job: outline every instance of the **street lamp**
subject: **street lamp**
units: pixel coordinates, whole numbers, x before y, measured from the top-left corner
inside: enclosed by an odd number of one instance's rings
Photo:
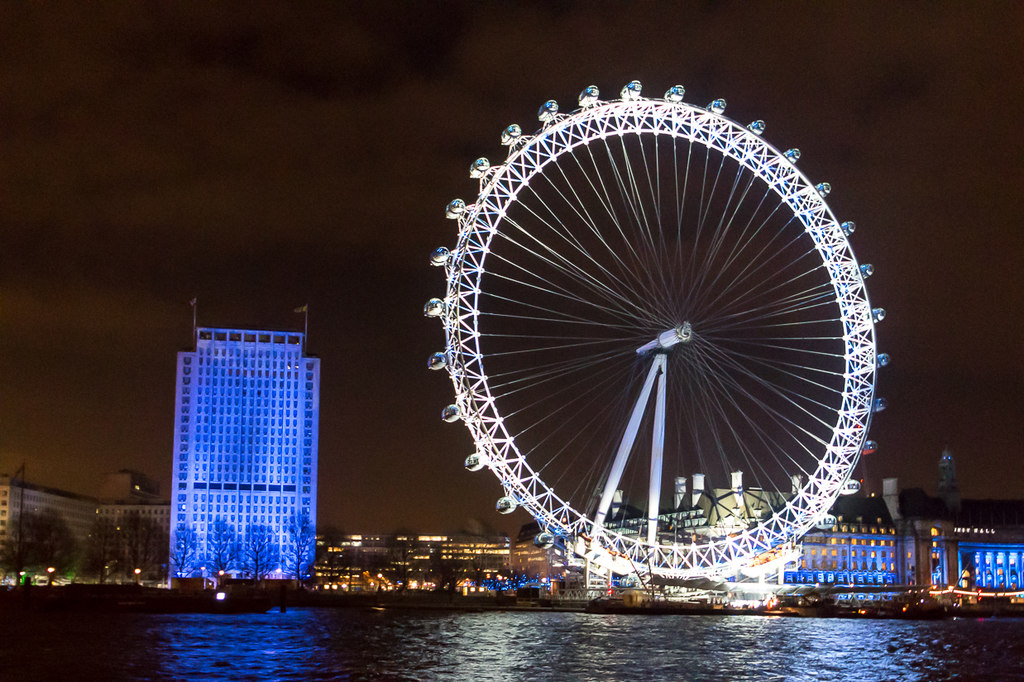
[[[52,586],[53,576],[54,570],[55,572],[55,567],[51,567],[46,568],[48,575],[48,586]]]
[[[135,581],[138,586],[139,583],[139,577],[141,572],[141,568],[135,568],[134,571],[135,577]]]

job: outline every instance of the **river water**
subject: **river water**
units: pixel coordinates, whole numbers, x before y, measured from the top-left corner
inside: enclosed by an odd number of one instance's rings
[[[622,679],[727,680],[1024,680],[1024,619],[953,619],[936,621],[849,620],[722,616],[632,616],[553,612],[462,612],[298,608],[258,615],[185,615],[0,613],[0,680],[332,680],[336,679],[441,680],[617,680]]]

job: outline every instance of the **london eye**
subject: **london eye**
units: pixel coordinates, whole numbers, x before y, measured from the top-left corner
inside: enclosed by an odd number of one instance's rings
[[[501,484],[498,512],[525,509],[540,525],[538,545],[560,543],[601,572],[683,578],[736,573],[778,552],[822,520],[848,481],[861,453],[876,446],[866,438],[871,414],[885,405],[875,394],[875,369],[888,358],[875,352],[875,326],[886,313],[870,304],[865,285],[873,266],[858,263],[848,241],[855,224],[837,219],[826,202],[829,183],[811,181],[798,167],[799,149],[778,149],[763,139],[764,121],[742,124],[727,117],[722,98],[701,107],[687,102],[681,85],[649,99],[635,80],[606,100],[593,85],[580,92],[575,110],[564,114],[552,99],[541,106],[533,135],[512,124],[499,135],[508,155],[498,163],[479,157],[468,170],[479,183],[475,198],[450,201],[445,214],[459,225],[456,244],[435,250],[430,261],[445,271],[446,293],[427,302],[424,313],[443,322],[446,347],[430,357],[428,366],[448,372],[456,396],[441,417],[467,426],[474,446],[464,464],[469,470],[490,470]]]

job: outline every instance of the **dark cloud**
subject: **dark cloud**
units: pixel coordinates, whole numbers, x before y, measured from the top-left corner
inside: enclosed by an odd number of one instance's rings
[[[298,327],[293,307],[310,302],[310,349],[324,359],[320,502],[325,519],[353,529],[451,528],[478,514],[488,521],[498,485],[461,469],[469,438],[436,418],[451,392],[443,377],[424,372],[425,356],[442,345],[441,331],[418,314],[424,300],[443,291],[438,273],[424,263],[431,248],[454,240],[454,226],[440,216],[446,201],[475,191],[465,169],[476,156],[501,157],[497,133],[512,121],[530,129],[539,103],[553,97],[570,109],[580,88],[594,82],[608,95],[636,77],[654,94],[679,81],[692,101],[729,100],[728,113],[741,120],[764,118],[771,142],[803,149],[802,169],[834,186],[830,202],[841,217],[857,220],[857,256],[879,268],[870,285],[873,302],[890,310],[878,339],[896,360],[879,382],[892,404],[873,426],[885,456],[863,464],[869,478],[896,473],[907,483],[931,485],[940,448],[954,446],[968,495],[1020,496],[1024,483],[1017,461],[1023,450],[1024,365],[1019,198],[1022,181],[1024,11],[1018,3],[897,5],[527,3],[513,5],[458,2],[230,6],[226,4],[7,4],[0,13],[0,188],[0,468],[12,469],[25,459],[31,476],[86,493],[101,472],[129,466],[169,480],[174,353],[190,343],[190,298],[198,295],[200,324]]]

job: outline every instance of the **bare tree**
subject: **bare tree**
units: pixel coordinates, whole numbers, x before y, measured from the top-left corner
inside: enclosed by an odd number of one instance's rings
[[[21,515],[19,522],[11,525],[6,536],[0,546],[0,566],[5,574],[13,574],[17,580],[21,571],[28,565],[30,544],[26,537],[25,518],[30,514]]]
[[[430,572],[435,583],[435,591],[447,591],[451,593],[455,592],[457,584],[457,565],[455,561],[444,556],[440,548],[434,548],[430,554]]]
[[[399,585],[399,592],[407,589],[410,578],[410,566],[413,553],[413,539],[416,533],[400,528],[389,536],[386,543],[388,553],[387,562],[392,577]]]
[[[199,546],[198,535],[193,527],[183,525],[178,527],[174,535],[174,544],[170,548],[169,561],[174,577],[189,577],[194,572],[199,561]]]
[[[111,571],[116,568],[120,552],[119,532],[116,524],[109,516],[104,515],[96,517],[88,536],[86,550],[86,569],[98,577],[100,583],[104,584]]]
[[[239,546],[234,526],[230,524],[222,517],[218,517],[213,523],[210,528],[208,537],[206,562],[208,567],[218,578],[232,570],[238,568],[239,560]]]
[[[79,561],[78,547],[65,519],[55,511],[47,509],[30,520],[26,519],[27,534],[33,545],[30,555],[39,572],[53,566],[58,573],[66,573],[75,569]]]
[[[52,566],[57,573],[68,573],[76,568],[79,560],[76,544],[65,519],[55,511],[45,508],[41,513],[25,512],[16,527],[11,529],[0,550],[4,570],[16,574],[23,570],[31,572],[42,573]]]
[[[277,535],[266,525],[254,525],[249,527],[242,544],[242,550],[244,567],[250,577],[259,580],[267,576],[278,562]]]
[[[344,535],[341,530],[334,526],[326,526],[317,536],[315,547],[314,570],[330,580],[349,579],[349,571],[341,569],[346,568],[346,563],[351,564],[351,551],[341,551],[342,539]]]
[[[163,556],[163,550],[168,546],[168,540],[155,520],[136,512],[128,512],[121,517],[120,528],[123,561],[122,570],[126,578],[135,579],[141,574],[151,575],[160,564]],[[136,568],[141,573],[135,574]]]
[[[284,558],[285,568],[296,580],[301,582],[310,576],[315,558],[316,540],[316,531],[306,510],[300,514],[292,513],[287,527],[288,543]]]

